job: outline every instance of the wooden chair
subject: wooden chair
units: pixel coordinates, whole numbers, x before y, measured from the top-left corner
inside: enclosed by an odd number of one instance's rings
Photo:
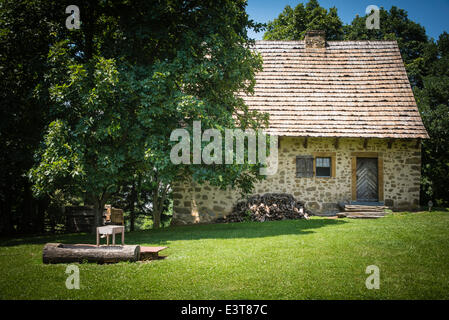
[[[110,218],[111,220],[111,224],[118,225],[124,225],[124,213],[122,209],[111,208],[111,214]]]
[[[122,209],[113,208],[111,205],[105,205],[106,212],[105,213],[105,223],[109,224],[118,225],[124,225],[124,214]]]

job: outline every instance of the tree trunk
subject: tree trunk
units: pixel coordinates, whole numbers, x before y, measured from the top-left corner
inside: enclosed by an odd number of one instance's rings
[[[14,229],[12,221],[12,213],[11,206],[8,200],[7,201],[1,202],[0,221],[0,234],[5,235],[10,235],[14,233]]]
[[[130,213],[130,230],[131,232],[135,230],[135,213],[136,212],[132,211]]]
[[[161,211],[162,211],[159,207],[158,209],[154,208],[153,209],[153,228],[155,229],[160,228],[161,218]]]
[[[160,228],[162,211],[163,212],[164,210],[164,205],[167,194],[167,187],[162,184],[161,186],[159,181],[153,194],[153,228]]]
[[[137,198],[137,194],[135,184],[135,182],[133,181],[131,193],[130,206],[130,231],[134,231],[135,227],[135,203]]]
[[[36,214],[33,220],[34,220],[33,224],[35,225],[36,230],[38,230],[38,232],[43,233],[45,232],[45,213],[48,209],[49,205],[49,201],[46,199],[42,199],[38,200],[35,200],[36,210]]]
[[[95,199],[94,202],[93,209],[94,219],[94,223],[92,233],[96,233],[96,228],[103,225],[103,217],[104,207],[106,200],[107,199]]]
[[[20,218],[20,222],[18,225],[18,233],[36,233],[37,231],[33,223],[33,217],[35,214],[35,202],[32,193],[31,189],[29,187],[28,182],[23,185],[24,190],[23,193],[23,198],[22,202],[19,206],[19,211],[21,216]]]
[[[83,26],[81,27],[84,31],[84,56],[88,62],[94,55],[94,35],[96,28],[96,24],[98,19],[97,14],[97,5],[95,1],[91,1],[84,12],[84,19],[83,16],[83,11],[81,11],[81,21],[83,22]]]
[[[152,212],[153,218],[153,229],[161,228],[160,227],[161,217],[161,213],[163,209],[163,201],[161,204],[160,199],[161,201],[160,196],[158,190],[156,189],[153,193],[153,208]]]
[[[83,244],[72,244],[48,243],[44,246],[43,253],[43,263],[67,263],[89,261],[87,262],[108,263],[127,261],[135,262],[140,259],[140,245],[109,246],[99,246]]]

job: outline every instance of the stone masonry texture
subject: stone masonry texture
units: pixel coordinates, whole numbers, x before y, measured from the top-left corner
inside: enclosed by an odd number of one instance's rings
[[[280,144],[277,173],[256,184],[252,194],[279,193],[290,193],[297,199],[305,202],[306,208],[317,214],[332,214],[338,212],[338,202],[350,202],[352,198],[352,175],[351,166],[352,152],[376,152],[383,158],[383,184],[384,202],[394,210],[412,210],[418,208],[421,173],[421,150],[415,139],[395,139],[389,147],[387,139],[369,139],[365,146],[365,139],[355,138],[340,138],[337,146],[334,138],[308,138],[306,147],[302,137],[282,137]],[[234,205],[242,199],[240,192],[232,189],[222,190],[207,184],[201,185],[191,181],[177,182],[173,183],[173,197],[174,201],[173,224],[213,223],[219,218],[225,216],[231,212]],[[335,177],[327,178],[312,177],[308,178],[296,178],[296,157],[312,155],[317,152],[328,153],[335,153],[336,160]]]

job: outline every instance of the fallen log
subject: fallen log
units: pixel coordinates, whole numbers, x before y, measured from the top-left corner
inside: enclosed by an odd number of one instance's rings
[[[109,246],[99,246],[84,244],[72,244],[48,243],[43,247],[43,263],[66,263],[81,262],[113,263],[124,261],[134,262],[139,260],[140,256],[140,245]]]

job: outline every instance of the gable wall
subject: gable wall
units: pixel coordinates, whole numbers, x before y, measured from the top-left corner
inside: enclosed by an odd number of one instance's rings
[[[306,202],[306,208],[316,213],[329,214],[338,212],[337,202],[350,201],[352,197],[352,152],[376,152],[383,160],[383,190],[385,204],[392,207],[396,210],[408,210],[416,208],[419,203],[420,174],[421,156],[420,146],[416,147],[416,140],[395,140],[390,149],[385,139],[369,139],[365,149],[364,140],[357,138],[343,138],[339,140],[338,149],[334,146],[335,138],[309,138],[306,149],[303,144],[305,138],[291,137],[282,137],[279,153],[278,173],[256,184],[253,194],[276,193],[289,193],[299,200]],[[174,184],[173,193],[174,203],[173,224],[209,223],[230,213],[235,203],[240,200],[240,193],[229,189],[224,191],[208,185],[200,185],[189,182],[179,182]],[[329,178],[296,178],[296,157],[302,155],[311,155],[318,152],[327,153],[336,153],[336,164],[335,177]]]

